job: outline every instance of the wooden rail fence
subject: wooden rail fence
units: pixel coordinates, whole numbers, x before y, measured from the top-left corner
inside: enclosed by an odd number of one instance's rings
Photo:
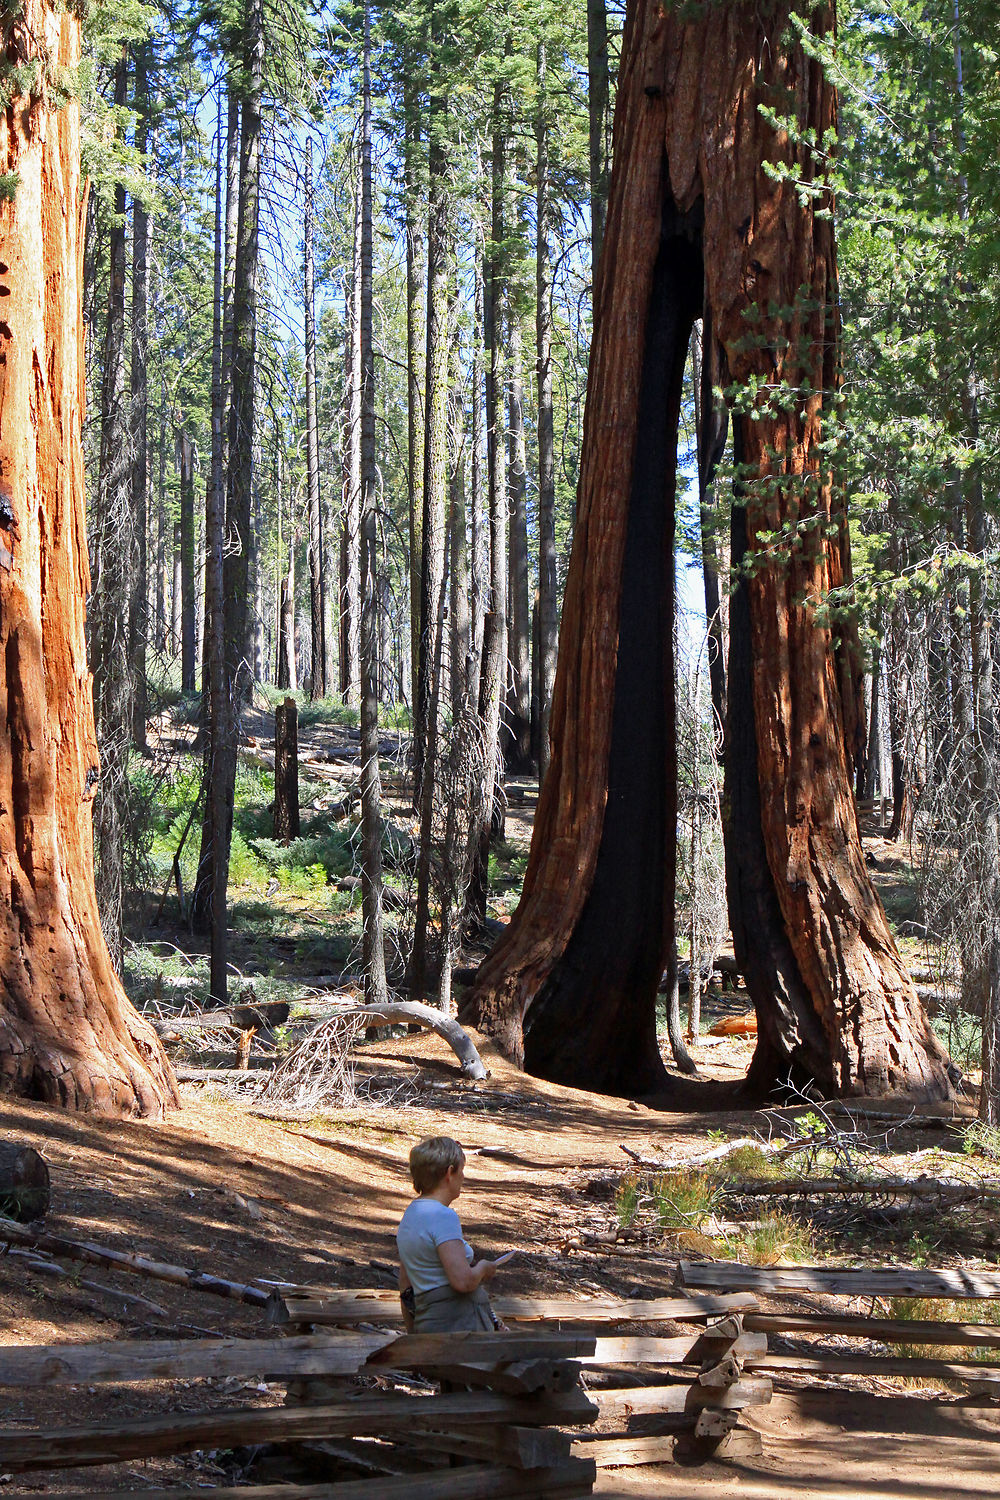
[[[767,1335],[744,1327],[755,1298],[743,1293],[616,1303],[544,1299],[498,1299],[498,1306],[517,1326],[504,1334],[398,1335],[399,1301],[373,1292],[332,1297],[306,1289],[289,1294],[281,1311],[283,1336],[0,1347],[0,1387],[29,1388],[237,1376],[288,1384],[285,1406],[195,1410],[160,1417],[116,1418],[81,1426],[0,1431],[0,1469],[11,1474],[78,1468],[252,1444],[296,1445],[335,1467],[328,1482],[213,1489],[213,1496],[243,1500],[466,1500],[590,1495],[599,1466],[663,1461],[678,1440],[700,1457],[740,1450],[739,1414],[770,1399],[771,1383],[750,1368],[766,1351]],[[175,1488],[127,1492],[136,1500],[201,1493]],[[677,1333],[615,1331],[634,1325],[674,1325]],[[367,1477],[344,1479],[345,1464]]]

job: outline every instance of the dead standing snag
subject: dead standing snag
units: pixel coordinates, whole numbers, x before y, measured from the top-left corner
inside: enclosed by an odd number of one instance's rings
[[[822,458],[824,407],[837,385],[836,271],[831,206],[806,139],[822,142],[835,123],[836,97],[819,61],[796,41],[790,3],[662,5],[632,0],[624,37],[615,125],[615,166],[596,302],[576,534],[566,593],[552,721],[553,762],[541,796],[522,903],[510,927],[480,972],[469,1010],[509,1055],[545,1077],[614,1092],[641,1093],[664,1081],[655,1033],[655,991],[673,933],[675,782],[671,648],[676,431],[683,361],[692,319],[704,309],[727,383],[760,395],[733,414],[744,504],[734,511],[734,558],[755,562],[733,605],[727,793],[728,887],[736,950],[757,1010],[761,1033],[750,1082],[763,1089],[792,1072],[840,1092],[948,1092],[944,1057],[928,1029],[864,865],[849,779],[855,688],[849,653],[838,650],[818,607],[849,575],[846,519]],[[832,32],[833,6],[809,12],[814,35]],[[793,544],[768,556],[768,535],[785,530]]]

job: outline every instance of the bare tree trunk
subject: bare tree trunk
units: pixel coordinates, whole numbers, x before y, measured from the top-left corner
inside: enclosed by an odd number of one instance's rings
[[[448,463],[449,265],[449,211],[445,133],[446,101],[432,83],[428,129],[429,139],[428,250],[423,509],[420,613],[421,632],[420,670],[415,692],[414,789],[420,812],[420,843],[413,945],[410,963],[410,997],[423,995],[427,981],[427,932],[429,921],[430,883],[442,683],[446,577],[445,560]]]
[[[211,467],[207,492],[205,527],[205,626],[208,723],[203,772],[206,801],[205,827],[214,831],[225,826],[227,811],[223,800],[225,789],[224,769],[219,760],[221,748],[233,734],[232,707],[226,677],[224,571],[226,528],[225,418],[223,368],[225,252],[223,226],[223,167],[222,98],[220,91],[217,114],[217,138],[211,412],[212,434]],[[228,864],[222,838],[209,838],[206,849],[204,835],[201,859],[193,899],[201,925],[219,934],[213,941],[210,995],[217,1004],[226,1003],[226,887]]]
[[[504,742],[504,762],[508,774],[527,775],[533,770],[531,754],[531,674],[530,607],[528,593],[528,550],[526,496],[526,448],[524,426],[521,329],[517,315],[512,307],[510,321],[510,359],[508,447],[508,502],[509,506],[508,581],[508,685]]]
[[[419,212],[419,152],[420,120],[414,67],[407,66],[404,75],[404,181],[406,252],[407,400],[407,477],[408,499],[411,693],[415,694],[419,675],[420,645],[420,587],[422,548],[423,487],[423,415],[420,370],[422,313],[425,288],[424,253],[424,234]]]
[[[294,638],[295,628],[295,531],[293,513],[293,494],[289,486],[289,510],[288,523],[287,568],[280,578],[278,603],[276,685],[294,692],[297,688],[297,675]],[[279,557],[281,550],[281,522],[283,499],[284,456],[279,435],[275,458],[275,500],[279,523]]]
[[[359,698],[360,672],[360,525],[361,397],[360,303],[361,297],[361,185],[359,179],[356,186],[352,261],[349,300],[345,309],[345,392],[346,414],[341,535],[340,636],[340,691],[344,703],[355,705]]]
[[[471,437],[471,567],[470,646],[468,694],[470,706],[478,702],[480,673],[483,647],[484,619],[489,570],[489,523],[483,478],[484,423],[482,350],[484,311],[484,292],[480,233],[477,226],[474,266],[474,318],[472,352]]]
[[[154,1030],[130,1007],[101,934],[93,877],[92,799],[100,776],[84,634],[85,599],[90,582],[86,553],[83,460],[81,437],[84,347],[80,276],[81,241],[86,205],[79,165],[79,104],[50,98],[46,64],[54,60],[70,74],[80,62],[80,24],[77,11],[41,0],[28,0],[0,23],[3,53],[15,45],[31,85],[11,73],[9,106],[0,116],[0,172],[17,187],[0,205],[3,379],[0,384],[0,630],[0,803],[0,1007],[0,1090],[104,1114],[159,1116],[178,1099],[169,1065]],[[44,372],[44,399],[39,399],[38,372]]]
[[[491,151],[491,234],[484,270],[484,338],[487,352],[486,393],[487,482],[490,541],[490,582],[484,626],[479,708],[487,755],[492,756],[495,772],[478,853],[472,875],[468,901],[469,923],[474,930],[483,931],[487,914],[489,849],[496,814],[502,809],[502,759],[499,754],[499,725],[507,657],[507,509],[502,459],[504,434],[503,363],[501,331],[503,296],[503,246],[505,234],[505,135],[507,124],[503,86],[499,81],[494,88]],[[494,713],[493,690],[501,693]]]
[[[193,693],[197,687],[196,666],[195,556],[194,439],[186,427],[182,427],[177,436],[177,453],[180,478],[179,592],[180,606],[181,684],[182,692]]]
[[[236,264],[240,198],[241,110],[241,101],[236,79],[231,79],[228,86],[226,152],[226,195],[223,274],[222,410],[226,416],[223,433],[227,488],[228,492],[228,417],[232,378]]]
[[[182,656],[182,681],[183,683],[182,628],[182,605],[183,585],[182,550],[182,529],[180,520],[176,520],[173,525],[171,580],[171,644],[174,657]]]
[[[432,91],[429,116],[429,166],[427,318],[424,411],[424,460],[420,605],[420,654],[415,696],[414,761],[414,796],[419,805],[425,767],[434,778],[432,742],[438,730],[431,717],[435,685],[433,679],[442,655],[438,639],[442,624],[448,462],[447,445],[448,411],[448,302],[449,298],[447,157],[444,136],[446,105],[441,95]]]
[[[133,205],[132,333],[130,393],[131,397],[132,505],[137,546],[129,616],[130,666],[133,696],[132,737],[136,749],[147,752],[146,727],[147,708],[146,649],[149,631],[148,572],[149,473],[148,442],[148,392],[147,367],[149,350],[148,327],[150,222],[145,206],[138,198]],[[135,149],[144,158],[148,149],[150,107],[148,74],[152,56],[152,44],[148,39],[136,49],[134,91],[136,114]]]
[[[329,689],[325,674],[326,662],[324,576],[323,556],[324,546],[319,471],[319,449],[316,392],[316,351],[313,228],[314,207],[313,200],[312,144],[310,137],[306,143],[305,182],[304,269],[307,485],[308,492],[310,599],[312,630],[312,671],[310,695],[313,701],[327,696]]]
[[[245,90],[241,109],[240,158],[231,324],[231,398],[228,414],[228,453],[225,527],[229,540],[222,562],[223,650],[221,696],[210,747],[212,774],[201,845],[198,883],[191,918],[197,930],[211,932],[211,996],[219,1006],[227,1003],[227,891],[236,775],[240,705],[250,684],[248,623],[255,430],[256,314],[264,21],[263,0],[250,0],[243,38]]]
[[[537,711],[537,747],[539,779],[544,780],[550,757],[549,728],[557,649],[557,597],[555,511],[555,461],[552,362],[552,294],[549,246],[549,135],[545,44],[540,41],[536,52],[539,93],[536,135],[536,358],[538,406],[538,531],[539,541]]]
[[[607,15],[606,0],[587,0],[588,80],[589,144],[591,207],[592,278],[595,307],[598,281],[598,267],[603,244],[607,211],[609,175],[607,153],[607,140],[610,92]]]
[[[693,15],[634,0],[626,26],[617,110],[611,202],[599,274],[576,535],[567,588],[553,718],[553,761],[539,803],[522,904],[479,976],[471,1009],[509,1054],[548,1078],[631,1093],[663,1083],[655,1030],[655,993],[673,935],[676,787],[673,783],[672,542],[677,420],[688,337],[704,293],[732,382],[833,394],[836,386],[836,290],[832,222],[819,195],[801,198],[797,183],[815,169],[806,141],[824,139],[834,119],[834,94],[810,48],[787,44],[788,3],[762,13],[749,6],[710,7]],[[771,936],[784,940],[798,994],[795,1010],[818,1034],[822,1074],[840,1092],[947,1094],[946,1060],[929,1030],[865,868],[851,791],[847,745],[853,743],[855,690],[851,666],[810,604],[843,583],[849,564],[845,519],[826,479],[822,443],[827,412],[819,395],[790,410],[766,403],[737,421],[747,546],[757,565],[745,583],[753,725],[736,722],[730,681],[730,737],[756,749],[762,895],[777,906],[775,926],[751,936],[771,954]],[[818,516],[812,543],[777,563],[767,552],[767,537],[806,512]],[[776,133],[756,106],[777,88],[797,111],[795,131]],[[773,1083],[799,1041],[774,1022],[769,1069]],[[775,992],[754,982],[758,1024],[775,1016]],[[740,844],[755,837],[751,807],[726,832]],[[820,9],[810,23],[823,33],[832,17]],[[748,316],[762,336],[746,338]]]
[[[156,648],[165,655],[171,647],[168,636],[167,584],[169,523],[166,512],[166,495],[167,415],[162,389],[161,395],[157,436],[157,465],[158,471],[157,488],[156,523],[157,541],[156,545],[155,626]]]
[[[450,442],[449,516],[450,640],[449,658],[452,718],[454,723],[468,705],[471,670],[471,640],[470,587],[467,531],[465,471],[464,393],[462,389],[456,309],[456,326],[452,334],[451,383],[449,406]]]
[[[126,191],[121,181],[115,187],[115,219],[110,232],[108,296],[102,362],[100,453],[97,496],[93,509],[93,587],[89,622],[95,710],[102,774],[95,810],[97,896],[105,935],[115,966],[120,966],[123,946],[122,917],[124,844],[129,816],[128,762],[133,712],[129,625],[133,586],[135,534],[129,453],[129,424],[125,393]],[[114,71],[114,102],[122,110],[127,99],[128,53],[123,49]]]
[[[375,382],[373,336],[373,268],[370,37],[370,7],[365,0],[364,20],[361,206],[361,289],[360,312],[361,394],[361,595],[360,648],[362,682],[361,717],[362,876],[364,1003],[384,1005],[388,998],[384,952],[381,849],[382,827],[379,763],[378,684],[377,478],[375,436]]]
[[[297,706],[294,698],[288,697],[275,707],[275,794],[273,828],[273,836],[287,845],[294,838],[299,838],[300,829],[297,723]]]

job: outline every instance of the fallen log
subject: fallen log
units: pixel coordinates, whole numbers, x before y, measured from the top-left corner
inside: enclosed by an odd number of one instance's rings
[[[160,1455],[268,1442],[279,1443],[357,1435],[404,1434],[441,1427],[462,1427],[488,1423],[575,1425],[594,1421],[598,1407],[578,1390],[558,1397],[522,1401],[492,1394],[460,1393],[425,1397],[382,1393],[329,1404],[236,1409],[198,1413],[173,1412],[165,1416],[108,1422],[98,1427],[61,1427],[29,1432],[17,1429],[0,1432],[0,1459],[6,1471],[75,1467],[145,1459]]]
[[[255,1286],[234,1282],[202,1272],[157,1261],[134,1252],[114,1250],[92,1242],[76,1241],[41,1231],[30,1230],[0,1216],[0,1241],[41,1250],[53,1255],[141,1275],[165,1282],[266,1308],[270,1305],[273,1294]]]
[[[172,1034],[186,1031],[245,1030],[253,1029],[269,1030],[288,1021],[291,1006],[286,1002],[264,1002],[257,1004],[238,1005],[225,1010],[203,1011],[164,1019],[147,1017],[159,1036],[169,1038]]]
[[[105,1297],[114,1303],[132,1305],[157,1317],[168,1318],[170,1313],[164,1307],[136,1293],[125,1292],[87,1277],[73,1276],[73,1286]],[[70,1273],[62,1266],[53,1260],[37,1258],[28,1250],[12,1247],[9,1252],[11,1256],[23,1257],[26,1268],[37,1275],[43,1275],[58,1279],[67,1278]]]
[[[382,1478],[378,1482],[378,1500],[518,1500],[522,1497],[549,1500],[591,1495],[597,1469],[592,1459],[573,1457],[556,1467],[521,1472],[507,1468],[473,1465],[453,1470]],[[372,1500],[373,1491],[371,1478],[350,1481],[302,1485],[276,1484],[212,1488],[212,1500]],[[103,1500],[176,1500],[180,1497],[206,1495],[204,1488],[102,1491]],[[59,1500],[94,1500],[93,1491],[64,1494]]]
[[[665,1172],[688,1169],[724,1162],[725,1158],[745,1148],[752,1148],[766,1155],[785,1155],[808,1146],[815,1145],[815,1141],[809,1138],[782,1139],[767,1141],[751,1137],[740,1137],[689,1157],[680,1157],[668,1160],[656,1160],[645,1158],[623,1143],[618,1147],[637,1165],[646,1171]]]
[[[489,1074],[471,1038],[457,1020],[441,1011],[418,1002],[392,1002],[381,1006],[359,1005],[347,1005],[335,1008],[334,1015],[357,1015],[375,1026],[402,1023],[415,1024],[433,1031],[447,1042],[459,1060],[463,1077],[478,1081],[488,1078]]]
[[[20,1223],[27,1223],[45,1216],[50,1205],[50,1178],[47,1164],[39,1152],[32,1147],[9,1141],[0,1141],[0,1213]]]
[[[1000,1272],[969,1271],[960,1269],[934,1270],[901,1267],[845,1269],[814,1267],[757,1267],[725,1262],[696,1262],[681,1260],[678,1270],[678,1283],[684,1287],[720,1290],[742,1290],[768,1294],[786,1292],[820,1292],[850,1296],[914,1296],[953,1299],[987,1299],[1000,1297]]]
[[[909,1196],[933,1198],[948,1202],[955,1202],[1000,1196],[1000,1182],[962,1182],[922,1176],[914,1179],[898,1177],[858,1179],[834,1178],[735,1179],[720,1184],[720,1192],[734,1196],[819,1196],[834,1195]]]

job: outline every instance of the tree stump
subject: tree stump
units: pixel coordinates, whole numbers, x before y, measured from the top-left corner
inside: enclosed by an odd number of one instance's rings
[[[26,1223],[44,1216],[50,1204],[50,1181],[48,1167],[42,1156],[33,1148],[12,1142],[0,1142],[0,1213],[19,1222]]]
[[[287,697],[276,707],[274,837],[286,843],[299,836],[300,826],[298,776],[297,731],[297,705],[293,698]]]

